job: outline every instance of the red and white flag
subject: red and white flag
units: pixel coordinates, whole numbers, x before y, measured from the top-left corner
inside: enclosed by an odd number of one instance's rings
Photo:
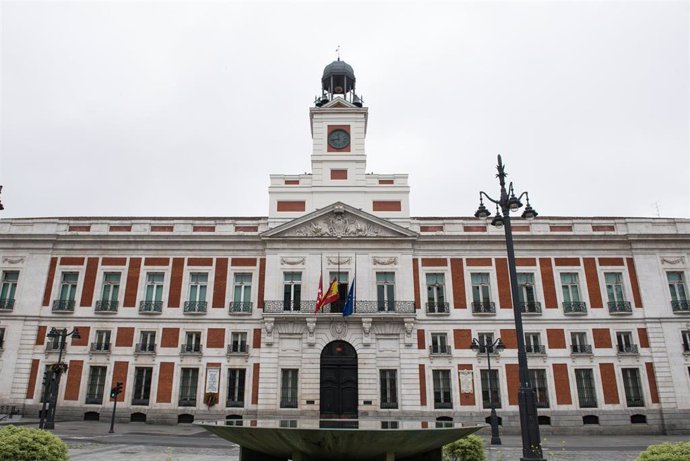
[[[318,288],[316,299],[315,312],[318,312],[321,307],[323,303],[323,292],[322,275],[320,275],[319,283]]]

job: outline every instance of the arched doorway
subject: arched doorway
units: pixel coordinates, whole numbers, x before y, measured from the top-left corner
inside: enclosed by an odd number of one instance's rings
[[[358,375],[357,354],[353,346],[344,341],[333,341],[325,346],[321,353],[320,374],[320,414],[322,419],[336,418],[349,419],[357,419],[358,411]]]

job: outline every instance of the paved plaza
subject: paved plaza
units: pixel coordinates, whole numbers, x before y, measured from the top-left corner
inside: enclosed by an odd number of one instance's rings
[[[138,423],[116,424],[114,434],[108,434],[109,424],[105,422],[57,422],[55,433],[68,443],[72,461],[103,459],[114,461],[187,461],[191,460],[208,461],[239,461],[239,447],[220,438],[194,425],[181,425],[169,426]],[[547,459],[561,461],[585,460],[590,461],[632,461],[650,444],[665,442],[690,441],[690,436],[546,436],[543,440]],[[507,435],[502,437],[503,445],[497,448],[487,448],[487,461],[507,461],[520,459],[520,436]],[[488,446],[488,429],[480,432]]]

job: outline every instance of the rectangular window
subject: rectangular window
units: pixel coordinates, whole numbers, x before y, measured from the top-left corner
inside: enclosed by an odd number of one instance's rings
[[[614,303],[625,302],[622,273],[617,272],[615,273],[605,273],[605,280],[608,299],[609,303]]]
[[[280,408],[298,408],[298,369],[281,369],[281,395]]]
[[[562,273],[560,274],[563,299],[564,303],[578,303],[581,301],[580,294],[578,273]]]
[[[189,301],[198,303],[202,302],[206,302],[208,279],[208,273],[190,273],[189,290]]]
[[[156,342],[155,344],[156,338],[156,331],[142,331],[140,334],[140,342],[137,348],[139,352],[155,352]]]
[[[199,371],[198,368],[182,368],[181,371],[180,385],[179,406],[196,406],[198,378]]]
[[[519,292],[519,301],[523,312],[534,313],[540,311],[538,304],[536,301],[536,293],[534,279],[534,274],[530,273],[517,273],[518,280]]]
[[[68,272],[62,273],[60,293],[60,301],[67,301],[73,303],[75,299],[79,274],[75,272]]]
[[[501,408],[500,388],[498,370],[492,369],[489,374],[489,370],[480,370],[481,383],[482,389],[482,396],[483,408],[490,408],[492,400],[495,408]]]
[[[97,351],[110,351],[111,341],[111,330],[96,330],[95,335],[95,340],[92,346],[92,350]]]
[[[434,409],[448,409],[452,408],[450,370],[432,370],[434,397]]]
[[[153,370],[153,367],[135,367],[134,390],[132,398],[132,405],[149,405],[150,394]]]
[[[485,309],[490,308],[491,296],[490,277],[488,273],[472,273],[471,275],[473,308],[476,313]]]
[[[246,369],[236,369],[232,368],[228,370],[228,389],[226,407],[244,407],[244,399]]]
[[[398,409],[397,388],[397,370],[386,369],[384,370],[380,370],[380,407],[383,409]]]
[[[571,349],[573,353],[591,353],[592,351],[591,347],[588,343],[587,336],[586,332],[571,332]]]
[[[246,307],[250,307],[251,300],[252,278],[252,273],[238,273],[234,275],[234,283],[233,302],[238,308]]]
[[[119,291],[120,287],[121,273],[117,272],[106,272],[104,274],[102,290],[101,301],[109,303],[115,303],[116,308],[119,297]]]
[[[19,271],[3,271],[2,276],[2,285],[0,289],[0,309],[11,309],[14,307],[14,303],[19,273]]]
[[[540,333],[525,333],[524,337],[525,339],[526,352],[529,353],[541,354],[545,353],[545,347],[541,343],[540,337]]]
[[[483,333],[478,333],[478,341],[481,347],[481,345],[487,346],[493,344],[494,338],[494,333],[489,333],[485,332]],[[481,350],[480,353],[482,352]],[[484,353],[486,352],[485,350]]]
[[[616,334],[618,353],[634,353],[638,352],[637,346],[634,344],[633,337],[631,332],[617,332]]]
[[[161,302],[163,297],[164,273],[159,273],[147,273],[147,282],[145,292],[145,301],[150,302]]]
[[[182,352],[192,353],[196,353],[201,352],[201,332],[196,331],[194,332],[186,332],[185,337],[185,342],[182,347]]]
[[[240,353],[244,353],[248,352],[247,343],[247,332],[231,332],[231,341],[230,348],[229,352]]]
[[[542,369],[529,369],[529,376],[530,382],[535,391],[536,401],[538,408],[548,408],[549,404],[548,391],[546,377],[546,371]]]
[[[301,307],[301,290],[302,272],[284,272],[284,311],[299,311]]]
[[[4,347],[5,333],[5,328],[3,327],[1,328],[0,329],[0,349],[1,351]]]
[[[330,272],[329,277],[329,281],[337,280],[338,284],[339,295],[339,299],[333,303],[330,304],[330,313],[341,313],[345,304],[348,292],[349,286],[349,274],[346,272]],[[326,289],[324,286],[324,290]]]
[[[672,307],[673,311],[685,311],[690,310],[690,305],[688,301],[686,287],[683,272],[667,272],[668,285],[671,297]]]
[[[90,369],[87,387],[86,404],[102,404],[106,375],[106,366],[91,366]]]
[[[377,272],[376,275],[377,297],[378,311],[386,311],[395,312],[395,272]]]
[[[575,374],[578,396],[579,406],[582,408],[597,408],[597,401],[594,380],[593,369],[576,369]]]
[[[448,305],[445,300],[445,277],[443,273],[426,273],[427,295],[427,312],[434,313],[443,313],[448,312]]]
[[[622,371],[624,387],[626,398],[627,407],[643,407],[644,403],[641,385],[640,374],[638,368],[623,368]]]
[[[431,333],[431,354],[450,354],[450,348],[448,344],[447,337],[447,333]]]
[[[681,332],[682,338],[683,351],[687,353],[690,353],[690,330],[686,330]]]

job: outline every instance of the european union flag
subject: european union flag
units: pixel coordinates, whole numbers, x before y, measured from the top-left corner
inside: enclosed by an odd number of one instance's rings
[[[354,277],[348,293],[345,304],[343,308],[343,316],[348,316],[354,314],[354,298],[355,282]]]

